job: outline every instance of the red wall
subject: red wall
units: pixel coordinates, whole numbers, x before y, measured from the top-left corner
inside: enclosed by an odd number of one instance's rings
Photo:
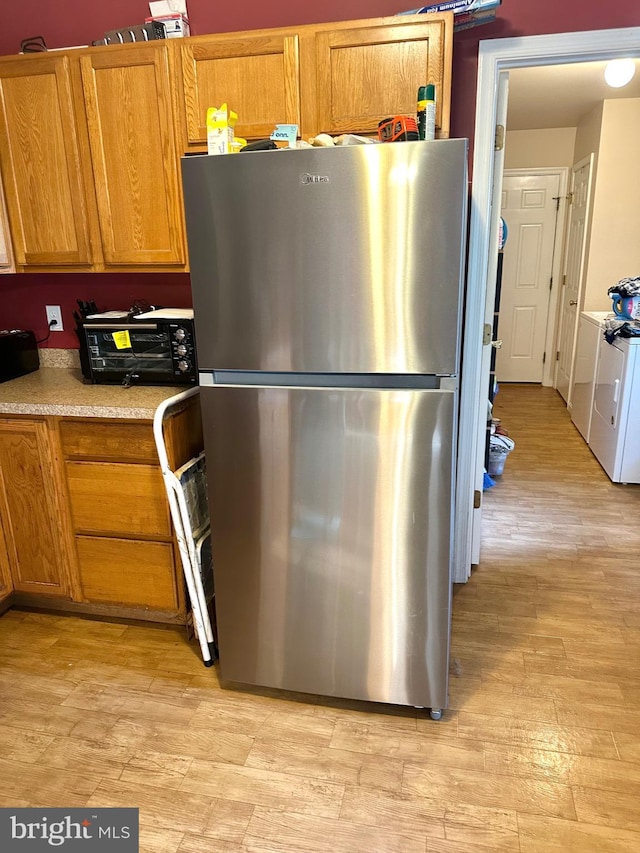
[[[452,135],[473,137],[478,40],[548,33],[640,26],[640,5],[637,0],[503,0],[494,23],[456,34],[454,44],[452,116]],[[139,299],[182,307],[191,303],[187,276],[175,274],[105,274],[97,275],[77,274],[33,275],[0,276],[0,328],[23,326],[33,328],[42,335],[46,331],[44,305],[53,303],[62,305],[64,326],[72,330],[71,312],[76,299],[94,299],[102,307],[127,307],[129,303]],[[17,53],[21,39],[41,34],[50,48],[86,44],[102,36],[105,30],[140,23],[148,13],[148,4],[142,0],[107,0],[95,4],[80,0],[22,0],[12,6],[0,29],[0,55]],[[187,0],[192,33],[196,34],[392,15],[403,9],[417,7],[413,0],[326,0],[315,3],[302,3],[298,0],[274,0],[270,2],[225,4],[206,0]],[[48,346],[69,347],[76,346],[75,335],[66,331],[51,336]]]

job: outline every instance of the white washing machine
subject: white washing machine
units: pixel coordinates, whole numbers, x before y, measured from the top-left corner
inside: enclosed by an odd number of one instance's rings
[[[600,343],[604,341],[604,319],[613,316],[610,312],[583,311],[580,316],[577,342],[573,384],[570,396],[569,410],[573,422],[587,443],[590,439],[590,432],[598,354]]]
[[[613,482],[630,483],[640,483],[640,368],[640,338],[626,338],[616,337],[611,345],[604,341],[599,348],[598,362],[594,392],[589,444],[596,457]]]

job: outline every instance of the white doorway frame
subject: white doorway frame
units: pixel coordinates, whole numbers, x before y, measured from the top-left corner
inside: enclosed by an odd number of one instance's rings
[[[558,203],[554,233],[554,243],[551,274],[552,284],[549,294],[547,321],[545,329],[545,337],[544,350],[547,356],[543,367],[542,386],[555,386],[555,343],[557,339],[557,317],[558,295],[561,289],[565,247],[565,232],[567,205],[569,167],[532,167],[528,168],[505,168],[502,176],[523,177],[540,175],[545,176],[558,176]],[[505,284],[503,279],[502,289],[504,293]]]
[[[468,579],[472,564],[479,562],[481,507],[474,508],[474,493],[483,493],[485,431],[477,429],[487,405],[488,372],[483,369],[483,332],[487,315],[492,315],[495,286],[490,274],[497,261],[497,241],[491,241],[494,206],[494,179],[499,183],[501,178],[494,173],[496,118],[500,106],[499,91],[507,98],[507,86],[502,83],[510,69],[640,56],[640,27],[622,29],[600,30],[480,41],[479,47],[468,265],[460,407],[459,460],[457,485],[453,581],[462,583]]]

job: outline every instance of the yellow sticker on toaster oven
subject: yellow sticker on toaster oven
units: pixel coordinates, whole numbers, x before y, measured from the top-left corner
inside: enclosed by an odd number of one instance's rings
[[[112,334],[113,340],[117,349],[124,349],[131,348],[131,343],[130,338],[129,331],[125,330],[123,331],[113,332]]]

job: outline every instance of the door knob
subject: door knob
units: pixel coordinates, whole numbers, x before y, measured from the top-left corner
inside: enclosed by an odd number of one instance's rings
[[[578,300],[570,300],[569,302],[569,306],[573,306],[578,304],[577,301]]]
[[[499,340],[494,340],[490,342],[492,347],[496,349],[501,349],[503,344],[503,340],[501,339],[497,339]]]

